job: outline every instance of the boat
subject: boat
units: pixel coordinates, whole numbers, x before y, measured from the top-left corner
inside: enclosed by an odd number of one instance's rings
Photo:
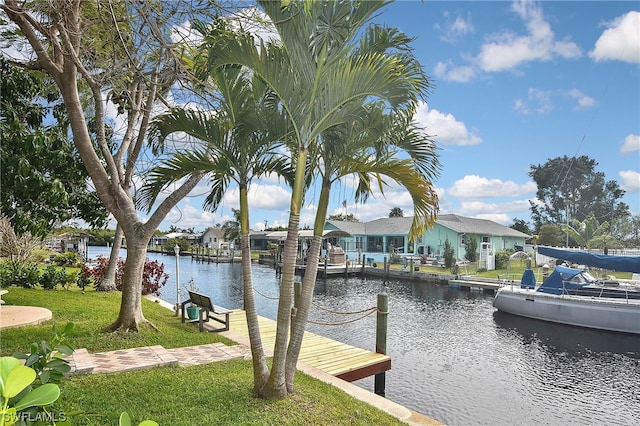
[[[586,268],[590,266],[613,271],[640,273],[640,256],[609,256],[544,247],[538,247],[538,253],[560,260],[579,264],[580,268],[557,264],[555,269],[541,284],[537,284],[532,269],[525,270],[520,285],[506,285],[497,290],[492,306],[503,312],[535,319],[570,325],[624,333],[640,334],[640,286],[612,280],[599,280],[593,277]]]

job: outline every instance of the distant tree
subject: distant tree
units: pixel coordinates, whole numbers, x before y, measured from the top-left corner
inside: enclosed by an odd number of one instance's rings
[[[565,245],[565,234],[560,226],[555,224],[545,224],[541,226],[539,233],[537,237],[537,244],[541,245],[554,246],[561,246]]]
[[[444,251],[443,256],[445,264],[445,268],[452,268],[455,264],[455,253],[454,249],[447,236],[444,245]]]
[[[537,190],[536,197],[541,204],[530,201],[532,217],[535,223],[536,229],[540,230],[543,224],[549,223],[558,224],[567,223],[572,219],[583,221],[592,213],[597,220],[612,220],[629,215],[629,206],[619,200],[626,194],[615,181],[606,181],[604,173],[595,171],[598,162],[586,156],[570,157],[565,156],[552,159],[541,165],[532,165],[529,174],[537,184]]]
[[[223,235],[226,240],[230,241],[234,241],[240,237],[240,217],[241,211],[238,209],[232,209],[233,214],[234,216],[234,220],[230,220],[225,222],[222,226]]]
[[[515,217],[513,221],[514,223],[509,227],[515,230],[519,231],[528,235],[533,235],[534,233],[531,229],[529,225],[529,223],[524,220],[516,218]]]
[[[624,246],[628,248],[640,247],[640,215],[631,215],[613,220],[610,225],[610,234],[623,243]]]
[[[393,207],[395,208],[392,208],[389,214],[389,216],[390,218],[395,217],[403,217],[403,211],[402,209],[398,207]]]
[[[353,213],[344,214],[340,213],[341,214],[331,215],[328,218],[328,220],[340,221],[353,222],[359,222],[359,218],[355,217]]]
[[[477,240],[476,235],[471,234],[466,236],[465,243],[465,259],[470,262],[475,262],[477,259]]]

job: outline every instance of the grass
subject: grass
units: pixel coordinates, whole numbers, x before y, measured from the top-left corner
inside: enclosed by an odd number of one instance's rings
[[[350,396],[338,389],[299,372],[295,380],[296,393],[283,400],[256,399],[251,392],[253,379],[251,361],[235,360],[190,367],[164,367],[120,373],[71,376],[61,383],[62,395],[58,403],[65,413],[81,412],[71,420],[73,424],[117,425],[120,412],[127,411],[135,424],[145,419],[152,419],[162,425],[184,425],[205,424],[228,425],[344,425],[359,424],[398,425],[402,423],[391,416]],[[41,325],[1,330],[0,352],[3,356],[18,351],[28,352],[30,343],[49,339],[52,323],[61,327],[71,321],[76,325],[66,341],[75,348],[85,347],[92,352],[151,345],[162,345],[168,348],[195,345],[221,341],[228,344],[234,343],[214,333],[199,333],[195,327],[180,322],[171,311],[145,299],[143,303],[144,314],[160,331],[145,329],[138,333],[107,333],[100,330],[118,317],[120,292],[70,291],[57,290],[25,289],[12,287],[2,298],[10,305],[29,305],[46,307],[52,311],[54,319]]]
[[[156,331],[150,328],[144,328],[138,333],[112,333],[101,331],[118,317],[121,292],[98,292],[90,290],[83,293],[78,290],[69,291],[59,290],[27,289],[12,287],[3,298],[7,304],[39,306],[51,309],[54,318],[43,326],[31,326],[2,330],[1,354],[10,354],[17,350],[26,351],[31,343],[49,339],[51,329],[53,322],[60,328],[68,322],[74,322],[74,328],[69,337],[70,344],[76,348],[86,348],[90,353],[143,346],[161,345],[167,348],[180,347],[220,342],[231,345],[235,343],[214,333],[199,333],[189,324],[183,324],[171,311],[146,299],[142,299],[145,318],[152,322],[160,331]]]
[[[251,397],[252,375],[250,361],[227,361],[191,367],[169,367],[123,373],[72,377],[63,383],[63,407],[67,413],[76,410],[84,412],[72,424],[116,425],[120,411],[128,411],[135,424],[145,419],[152,419],[163,425],[189,425],[204,424],[227,425],[343,425],[359,424],[394,425],[401,423],[388,415],[358,400],[352,398],[336,388],[300,373],[296,377],[296,393],[284,400],[270,400]]]

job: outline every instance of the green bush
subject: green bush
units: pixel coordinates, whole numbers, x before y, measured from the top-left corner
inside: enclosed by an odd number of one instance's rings
[[[444,247],[444,251],[443,256],[446,268],[452,268],[455,264],[455,252],[452,246],[447,237],[445,241]]]
[[[498,269],[507,269],[509,258],[512,253],[510,251],[506,250],[502,250],[500,251],[496,251],[495,256],[495,268]]]
[[[53,260],[54,263],[59,266],[76,266],[83,262],[80,255],[74,252],[65,252],[56,255]]]
[[[12,286],[18,286],[26,288],[32,288],[39,284],[39,272],[36,264],[32,262],[23,262],[16,260],[8,260],[8,261],[0,263],[0,287],[4,288]]]
[[[67,281],[67,276],[64,268],[61,269],[52,265],[49,265],[40,276],[38,280],[39,284],[45,289],[50,290],[55,289],[58,285],[65,286]]]

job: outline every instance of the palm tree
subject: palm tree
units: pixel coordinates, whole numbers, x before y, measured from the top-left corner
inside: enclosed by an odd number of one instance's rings
[[[419,127],[415,125],[406,111],[396,114],[388,114],[381,103],[365,108],[352,123],[334,127],[323,134],[323,143],[320,148],[322,160],[320,170],[321,189],[314,227],[314,234],[308,254],[308,259],[302,286],[301,304],[298,308],[292,324],[292,335],[287,354],[287,386],[293,386],[293,367],[297,361],[313,295],[322,243],[322,237],[329,203],[331,186],[346,175],[355,174],[360,178],[356,198],[365,203],[372,190],[371,178],[378,183],[380,192],[384,195],[384,176],[397,182],[408,190],[414,202],[415,214],[411,233],[411,237],[417,237],[427,225],[434,221],[438,206],[437,196],[431,182],[439,174],[439,164],[434,145]]]
[[[278,97],[280,107],[289,120],[295,145],[292,150],[292,162],[295,167],[295,179],[293,183],[287,238],[283,254],[282,280],[277,317],[277,327],[272,368],[268,381],[260,394],[269,397],[283,397],[293,390],[284,378],[286,368],[295,370],[295,363],[286,362],[292,304],[294,273],[300,215],[305,193],[305,185],[313,174],[313,155],[321,141],[323,132],[352,118],[365,104],[382,100],[391,109],[412,105],[427,86],[422,70],[414,62],[402,60],[402,55],[389,55],[384,49],[358,50],[362,30],[371,17],[385,5],[386,1],[376,0],[363,2],[333,1],[278,2],[259,0],[259,4],[274,24],[279,40],[275,42],[262,42],[257,46],[250,34],[233,34],[214,30],[204,39],[208,50],[201,56],[200,63],[204,75],[218,68],[230,65],[244,65],[266,82]],[[302,339],[298,334],[293,339]]]
[[[287,160],[278,149],[279,143],[284,137],[286,129],[270,98],[271,93],[261,81],[238,68],[226,67],[211,72],[210,80],[220,91],[221,101],[219,110],[209,113],[176,109],[155,119],[152,126],[155,144],[161,144],[171,133],[182,132],[203,142],[202,148],[183,153],[152,171],[145,191],[150,205],[164,187],[194,172],[208,173],[211,190],[205,201],[204,208],[215,211],[232,181],[238,185],[240,210],[234,210],[236,236],[226,234],[232,227],[228,227],[224,234],[230,238],[239,236],[242,250],[244,305],[246,313],[252,352],[254,379],[257,393],[267,380],[269,372],[262,346],[253,290],[249,236],[248,189],[253,178],[270,173],[277,173],[287,180],[291,179],[291,170]]]

